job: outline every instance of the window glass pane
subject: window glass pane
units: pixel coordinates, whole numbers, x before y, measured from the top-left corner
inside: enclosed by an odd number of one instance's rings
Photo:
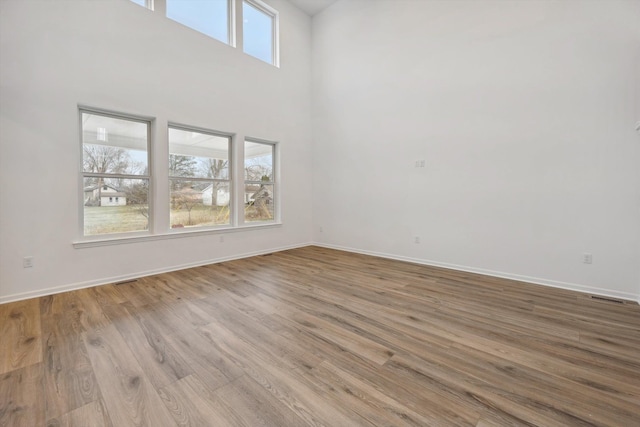
[[[245,184],[245,222],[270,221],[274,221],[274,185],[264,184]]]
[[[230,138],[226,137],[179,129],[169,128],[169,172],[171,177],[192,177],[218,179],[229,179],[229,144]]]
[[[229,182],[208,182],[173,179],[170,182],[170,220],[171,228],[180,228],[202,226],[229,225],[230,221],[229,209],[230,193]]]
[[[228,0],[166,0],[166,15],[167,17],[193,29],[228,44],[229,42],[228,18],[229,14],[228,7]]]
[[[258,143],[245,141],[245,159],[244,164],[246,181],[273,181],[273,144]]]
[[[147,5],[147,1],[145,0],[129,0],[139,5],[144,7],[148,7]]]
[[[84,180],[84,235],[97,235],[111,233],[121,233],[147,230],[149,222],[148,196],[149,192],[149,179],[123,179],[87,177]]]
[[[144,175],[148,174],[147,150],[148,136],[148,127],[146,123],[116,118],[89,113],[82,113],[83,149],[83,172],[95,173],[140,174]]]
[[[274,18],[270,15],[260,10],[247,2],[243,2],[243,48],[244,52],[273,65],[273,32]]]

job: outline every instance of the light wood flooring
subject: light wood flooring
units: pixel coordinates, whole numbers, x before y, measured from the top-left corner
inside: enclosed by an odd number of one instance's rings
[[[587,295],[512,281],[319,248],[309,247],[148,277],[131,283],[98,287],[0,305],[0,426],[279,426],[604,426],[631,427],[640,425],[640,306],[631,302],[618,303],[591,299]]]

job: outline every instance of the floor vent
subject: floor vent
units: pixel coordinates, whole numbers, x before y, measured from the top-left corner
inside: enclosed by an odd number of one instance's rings
[[[127,280],[114,283],[116,285],[128,284],[129,283],[137,282],[137,279],[130,279],[132,280]]]
[[[618,299],[606,297],[591,295],[591,299],[597,300],[600,301],[609,302],[619,304],[624,304],[624,301]]]
[[[271,253],[267,253],[269,254],[264,254],[261,256],[270,256],[274,254]]]

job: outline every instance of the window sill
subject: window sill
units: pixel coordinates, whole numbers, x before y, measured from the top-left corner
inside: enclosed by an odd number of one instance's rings
[[[208,235],[222,234],[246,231],[256,229],[280,228],[283,224],[279,222],[266,223],[246,225],[235,227],[208,229],[200,230],[176,231],[172,231],[161,234],[145,235],[139,235],[127,237],[119,237],[105,238],[90,240],[81,240],[72,242],[73,248],[78,249],[105,246],[135,243],[151,241],[165,240]]]

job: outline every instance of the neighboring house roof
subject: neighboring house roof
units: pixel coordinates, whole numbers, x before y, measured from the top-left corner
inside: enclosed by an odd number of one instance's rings
[[[206,193],[207,191],[211,191],[211,187],[213,187],[213,184],[209,184],[205,189],[200,192],[202,193]],[[222,187],[218,187],[218,191],[222,191],[229,192],[229,187],[223,186]]]
[[[100,186],[96,185],[92,185],[94,186],[85,187],[84,190],[84,192],[94,191],[98,189],[100,187],[104,187],[105,185]],[[112,186],[106,185],[106,187],[114,191],[114,192],[118,192],[118,190]]]
[[[206,182],[195,182],[190,185],[183,187],[182,191],[188,189],[200,192],[202,192],[211,187],[211,184]]]
[[[250,185],[245,185],[245,193],[249,193],[254,194],[260,191],[261,187],[268,192],[269,190],[265,187],[260,186],[262,185],[254,185],[248,184]],[[211,190],[213,184],[209,184],[207,187],[202,190],[202,192],[205,192]],[[223,186],[218,189],[218,191],[223,190],[221,191],[226,191],[227,189],[228,188]]]
[[[208,185],[204,188],[201,190],[200,190],[202,193],[212,190],[213,184],[210,184]]]
[[[179,190],[173,191],[174,194],[194,194],[202,192],[191,187],[185,187]]]

